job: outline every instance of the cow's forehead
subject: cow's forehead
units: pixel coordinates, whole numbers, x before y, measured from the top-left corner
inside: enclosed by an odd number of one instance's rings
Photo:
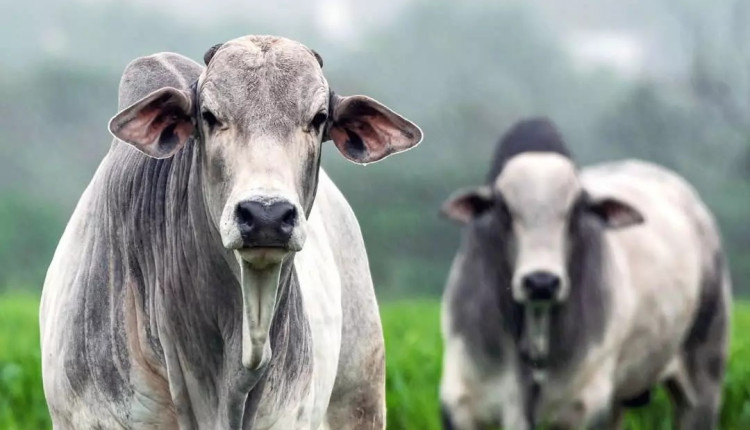
[[[501,193],[508,204],[519,214],[530,213],[530,214],[550,211],[563,216],[580,192],[580,185],[575,164],[568,158],[559,154],[549,153],[537,153],[532,152],[519,155],[511,159],[505,166],[495,182],[495,187]]]
[[[215,66],[222,69],[226,67],[250,69],[266,67],[279,69],[277,71],[288,72],[303,72],[307,73],[320,72],[320,67],[311,50],[299,42],[284,38],[271,36],[246,36],[224,43],[214,56],[215,61],[210,62]]]
[[[253,111],[260,110],[266,112],[293,116],[309,109],[308,104],[324,102],[327,92],[327,83],[323,75],[322,70],[311,50],[298,42],[283,38],[270,36],[247,36],[224,43],[214,55],[200,81],[201,94],[209,103],[231,115],[232,111],[239,116],[245,117]]]
[[[246,36],[225,43],[218,49],[205,72],[203,79],[204,83],[209,82],[220,83],[226,86],[270,86],[282,88],[325,84],[321,68],[311,50],[298,42],[284,38],[268,36]]]

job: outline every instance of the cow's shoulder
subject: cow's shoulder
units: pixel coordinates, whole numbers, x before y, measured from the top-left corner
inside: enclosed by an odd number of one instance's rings
[[[334,237],[344,233],[353,234],[361,234],[359,224],[352,208],[343,194],[328,175],[323,168],[319,168],[319,178],[318,189],[314,205],[314,211],[324,218],[327,231]]]

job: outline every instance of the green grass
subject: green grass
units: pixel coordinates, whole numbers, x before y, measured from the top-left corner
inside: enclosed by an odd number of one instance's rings
[[[41,383],[41,361],[39,343],[38,316],[38,298],[16,295],[0,296],[0,430],[21,430],[42,429],[51,428]]]
[[[387,393],[387,428],[401,430],[440,429],[438,401],[438,382],[442,360],[439,306],[433,301],[411,301],[380,306],[386,341],[387,373],[386,379]]]
[[[439,305],[433,301],[410,301],[381,305],[388,360],[387,386],[388,430],[440,430],[437,394],[441,363],[441,341],[439,331]],[[41,383],[37,305],[37,298],[18,295],[0,296],[0,430],[50,429]],[[739,430],[750,429],[750,304],[736,305],[733,320],[732,358],[726,381],[722,414],[722,430]],[[650,407],[629,414],[626,428],[630,430],[669,430],[671,410],[664,394],[660,392]]]

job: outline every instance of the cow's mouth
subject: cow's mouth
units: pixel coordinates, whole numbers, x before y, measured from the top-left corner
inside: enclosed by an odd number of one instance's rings
[[[261,247],[246,247],[238,249],[235,251],[240,259],[247,263],[255,269],[264,269],[270,266],[280,264],[286,256],[293,251],[287,247],[275,246],[263,246]]]

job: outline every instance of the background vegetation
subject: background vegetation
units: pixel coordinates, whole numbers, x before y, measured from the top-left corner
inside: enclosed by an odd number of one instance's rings
[[[117,86],[122,69],[135,57],[161,51],[177,51],[200,61],[205,50],[216,42],[251,33],[282,34],[302,41],[322,53],[329,82],[341,94],[363,93],[375,97],[417,122],[425,132],[425,142],[416,150],[365,168],[350,164],[327,144],[324,165],[352,204],[363,228],[380,297],[437,295],[441,290],[460,231],[436,215],[441,202],[456,188],[482,181],[493,145],[510,124],[528,115],[547,115],[558,123],[581,163],[634,156],[662,163],[682,173],[700,190],[721,221],[736,280],[750,279],[750,66],[750,2],[742,0],[663,0],[467,1],[384,0],[374,7],[363,0],[283,0],[262,6],[227,0],[210,3],[163,1],[98,2],[41,0],[10,4],[0,17],[0,87],[0,287],[39,290],[48,263],[67,219],[111,141],[105,124],[116,111]],[[750,288],[745,282],[736,282],[740,293]]]

